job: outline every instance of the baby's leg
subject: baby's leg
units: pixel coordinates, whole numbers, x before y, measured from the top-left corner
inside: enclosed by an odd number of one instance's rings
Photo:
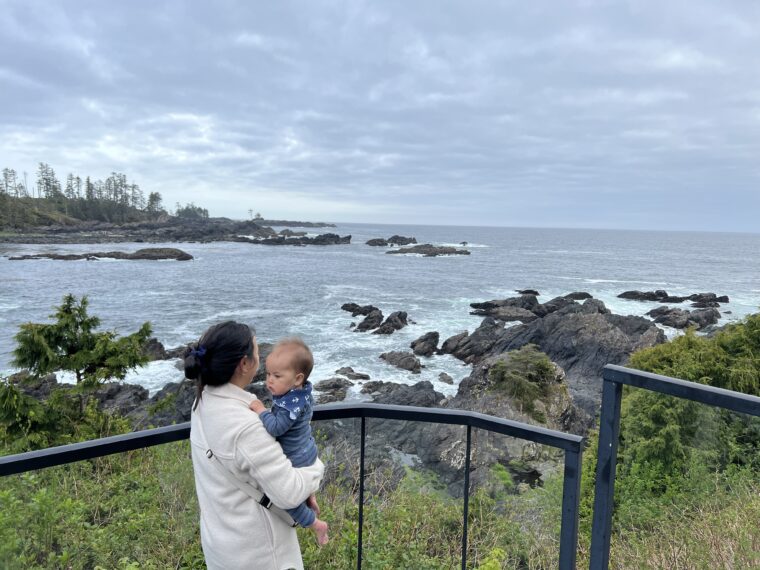
[[[328,531],[329,529],[328,525],[326,522],[319,519],[315,519],[315,521],[310,528],[315,532],[317,540],[318,545],[322,546],[328,543],[329,539]]]

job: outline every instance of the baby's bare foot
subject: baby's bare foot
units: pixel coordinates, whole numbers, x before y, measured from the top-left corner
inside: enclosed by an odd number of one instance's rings
[[[314,523],[309,527],[316,533],[317,542],[319,546],[323,546],[328,543],[329,539],[328,532],[329,528],[327,523],[317,518]]]

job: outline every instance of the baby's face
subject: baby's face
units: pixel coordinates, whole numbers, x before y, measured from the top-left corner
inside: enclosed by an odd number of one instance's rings
[[[267,388],[273,396],[279,396],[283,395],[293,388],[300,387],[303,383],[303,374],[296,372],[293,366],[293,352],[286,349],[278,348],[273,351],[266,359],[266,371],[267,369],[266,382]]]

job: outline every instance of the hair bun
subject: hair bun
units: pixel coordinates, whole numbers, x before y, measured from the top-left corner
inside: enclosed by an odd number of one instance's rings
[[[202,366],[201,360],[193,351],[194,347],[191,345],[186,349],[184,359],[184,373],[186,378],[194,380],[199,378]]]

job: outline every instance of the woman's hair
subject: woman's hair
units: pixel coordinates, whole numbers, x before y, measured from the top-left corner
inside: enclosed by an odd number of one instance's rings
[[[229,382],[243,356],[253,357],[253,336],[256,332],[247,325],[231,321],[226,321],[210,327],[201,337],[197,343],[189,346],[185,351],[184,364],[185,378],[197,380],[197,391],[196,406],[201,397],[204,386],[219,386]]]

